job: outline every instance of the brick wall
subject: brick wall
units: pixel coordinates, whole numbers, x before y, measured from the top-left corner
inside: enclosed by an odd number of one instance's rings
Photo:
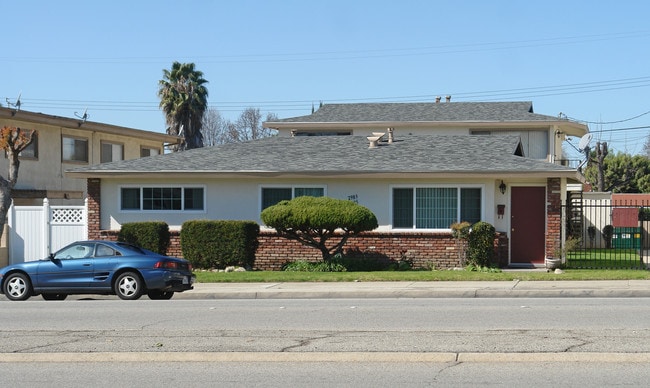
[[[369,257],[374,257],[397,261],[406,259],[411,261],[414,267],[421,268],[452,268],[459,265],[458,251],[455,242],[449,233],[430,234],[414,233],[381,233],[369,232],[362,235],[350,238],[344,248],[344,252],[357,254]],[[261,232],[259,236],[260,245],[257,251],[255,265],[256,269],[271,270],[278,270],[285,262],[301,259],[318,261],[322,259],[321,253],[313,248],[306,247],[297,242],[282,238],[271,232]]]
[[[547,215],[547,226],[545,239],[546,257],[554,257],[554,252],[556,248],[559,248],[561,235],[561,211],[562,207],[561,190],[561,182],[560,178],[549,178],[547,181],[547,207],[546,211]]]
[[[348,253],[361,254],[366,257],[376,257],[397,261],[406,259],[412,262],[415,268],[426,268],[447,269],[459,266],[459,251],[455,241],[449,233],[399,233],[393,232],[387,233],[369,232],[358,236],[350,238],[344,248],[344,252]],[[306,247],[295,241],[291,241],[280,237],[274,233],[262,231],[259,236],[260,244],[256,254],[255,269],[264,270],[279,270],[285,262],[301,259],[318,261],[322,259],[321,253],[313,248]],[[508,263],[508,239],[505,233],[498,233],[495,242],[495,251],[498,265],[505,267]]]
[[[353,253],[369,257],[373,257],[397,261],[406,259],[412,262],[414,268],[426,268],[447,269],[459,266],[458,248],[450,233],[370,233],[350,238],[344,248],[345,253]],[[318,261],[322,259],[321,253],[316,249],[304,246],[297,242],[280,237],[273,232],[260,232],[258,238],[259,244],[253,270],[280,270],[285,263],[297,260],[305,260]],[[497,233],[495,240],[495,252],[498,266],[508,266],[508,240],[505,233]],[[170,245],[166,255],[178,257],[182,257],[180,242],[180,233],[176,231],[170,231]],[[99,232],[99,239],[108,240],[117,240],[118,231],[104,231]]]
[[[101,199],[100,195],[101,191],[101,180],[96,178],[89,178],[87,181],[87,201],[88,223],[88,238],[91,240],[96,239],[100,239],[100,207]]]

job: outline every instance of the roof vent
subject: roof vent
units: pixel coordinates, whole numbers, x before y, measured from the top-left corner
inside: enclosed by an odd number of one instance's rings
[[[377,148],[378,144],[378,143],[382,138],[384,135],[384,133],[375,132],[374,131],[372,136],[368,136],[367,138],[369,141],[369,148]]]
[[[447,95],[446,98],[446,102],[450,102],[451,100],[451,95]]]
[[[387,128],[388,136],[388,144],[392,144],[394,141],[394,128]]]
[[[440,103],[441,99],[440,95],[439,97],[438,95],[435,99],[436,104],[437,103]]]

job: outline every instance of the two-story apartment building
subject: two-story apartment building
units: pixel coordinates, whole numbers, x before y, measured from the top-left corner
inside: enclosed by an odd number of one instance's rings
[[[27,257],[32,260],[43,258],[51,249],[63,246],[76,236],[72,233],[64,237],[47,229],[53,226],[44,217],[51,217],[43,207],[46,198],[49,206],[75,207],[84,205],[87,191],[86,180],[66,176],[65,170],[76,167],[140,158],[146,156],[163,154],[166,147],[179,141],[178,137],[160,133],[88,121],[83,119],[61,117],[9,108],[0,107],[0,127],[14,127],[34,131],[33,143],[22,151],[19,158],[20,164],[17,184],[12,192],[13,207],[8,219],[11,229],[5,225],[0,247],[0,265],[6,264],[11,256],[17,261],[21,261]],[[75,210],[61,209],[59,218],[67,220],[77,219]],[[9,162],[6,156],[0,158],[0,174],[7,177]],[[17,207],[21,207],[24,217],[17,216]],[[62,230],[70,231],[71,227],[65,226]]]
[[[519,136],[522,144],[522,150],[527,157],[552,162],[559,162],[564,159],[562,155],[562,143],[569,136],[582,137],[588,130],[585,125],[558,117],[534,113],[532,102],[452,102],[447,102],[425,103],[373,103],[325,104],[310,115],[288,118],[264,123],[264,127],[276,129],[279,136],[318,136],[349,135],[366,136],[374,132],[388,132],[389,127],[397,136],[410,135],[487,135],[506,134]]]
[[[34,142],[20,154],[19,178],[12,195],[15,205],[40,205],[46,197],[51,204],[80,205],[84,203],[87,181],[66,176],[64,171],[71,168],[115,161],[134,159],[146,156],[163,154],[166,147],[179,141],[178,137],[160,133],[88,121],[77,118],[67,118],[8,108],[0,107],[0,127],[9,126],[35,131]],[[0,172],[6,176],[8,168],[8,158],[0,158]]]

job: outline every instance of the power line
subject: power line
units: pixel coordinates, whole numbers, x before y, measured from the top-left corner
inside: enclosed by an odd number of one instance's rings
[[[455,100],[473,100],[488,101],[506,98],[526,98],[544,96],[550,96],[574,93],[581,93],[644,87],[650,86],[650,76],[632,78],[569,84],[521,88],[466,92],[450,92],[422,95],[375,97],[327,99],[331,102],[395,101],[408,102],[420,102],[433,101],[438,95],[453,95]],[[45,99],[33,99],[23,98],[23,103],[33,101],[35,106],[56,108],[83,105],[93,106],[98,109],[106,107],[112,108],[116,107],[143,108],[147,110],[157,109],[160,102],[146,101],[79,100]],[[251,106],[264,105],[269,107],[288,108],[295,108],[311,104],[315,101],[320,101],[325,99],[313,99],[309,100],[287,100],[235,101],[209,101],[209,105],[215,106],[244,109]],[[611,122],[589,122],[577,119],[573,120],[587,123],[600,124],[614,123],[632,120],[633,118]],[[650,112],[644,112],[640,117]]]
[[[611,132],[624,131],[633,130],[646,129],[650,129],[650,125],[646,126],[631,127],[623,128],[617,128],[602,130],[592,131],[592,133]]]
[[[634,120],[645,115],[650,114],[650,111],[647,111],[636,116],[629,118],[615,121],[603,122],[602,121],[596,122],[582,120],[569,117],[568,118],[572,120],[581,122],[587,124],[597,124],[595,125],[613,124],[620,123],[629,121]]]
[[[571,45],[582,43],[648,37],[650,30],[639,31],[558,37],[540,39],[491,42],[478,42],[430,46],[398,48],[365,49],[278,53],[266,54],[248,54],[205,56],[183,56],[192,61],[199,61],[204,64],[215,63],[245,63],[268,62],[290,62],[352,60],[394,57],[423,56],[475,52],[483,52],[533,48],[548,46]],[[180,58],[150,56],[148,57],[125,56],[121,57],[48,57],[18,57],[6,56],[0,58],[3,62],[78,63],[130,64],[143,63],[143,64],[169,62]]]
[[[329,101],[343,103],[376,101],[423,102],[432,101],[436,96],[451,94],[456,100],[479,101],[503,100],[506,96],[513,97],[528,98],[536,96],[549,96],[563,94],[592,92],[605,90],[633,88],[650,86],[650,76],[558,85],[470,92],[444,93],[421,95],[346,99],[337,99]],[[147,112],[159,111],[159,102],[145,101],[78,100],[48,99],[36,99],[22,98],[22,104],[28,108],[61,109],[76,109],[81,106],[99,111]],[[266,111],[280,111],[287,112],[300,111],[305,112],[316,100],[279,100],[275,101],[263,100],[261,101],[217,101],[209,102],[207,106],[215,106],[221,112],[239,112],[250,107],[258,107]],[[599,125],[620,123],[630,121],[648,115],[650,110],[638,115],[617,121],[599,122],[586,121],[574,118],[569,119],[587,124]],[[595,131],[598,132],[611,132],[644,129],[650,128],[646,126],[618,128]],[[489,95],[495,98],[484,98]]]

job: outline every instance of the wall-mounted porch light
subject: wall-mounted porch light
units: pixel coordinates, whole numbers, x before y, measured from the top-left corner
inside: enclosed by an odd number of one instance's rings
[[[506,190],[506,185],[502,179],[500,186],[499,184],[499,189],[502,194],[505,194]]]

